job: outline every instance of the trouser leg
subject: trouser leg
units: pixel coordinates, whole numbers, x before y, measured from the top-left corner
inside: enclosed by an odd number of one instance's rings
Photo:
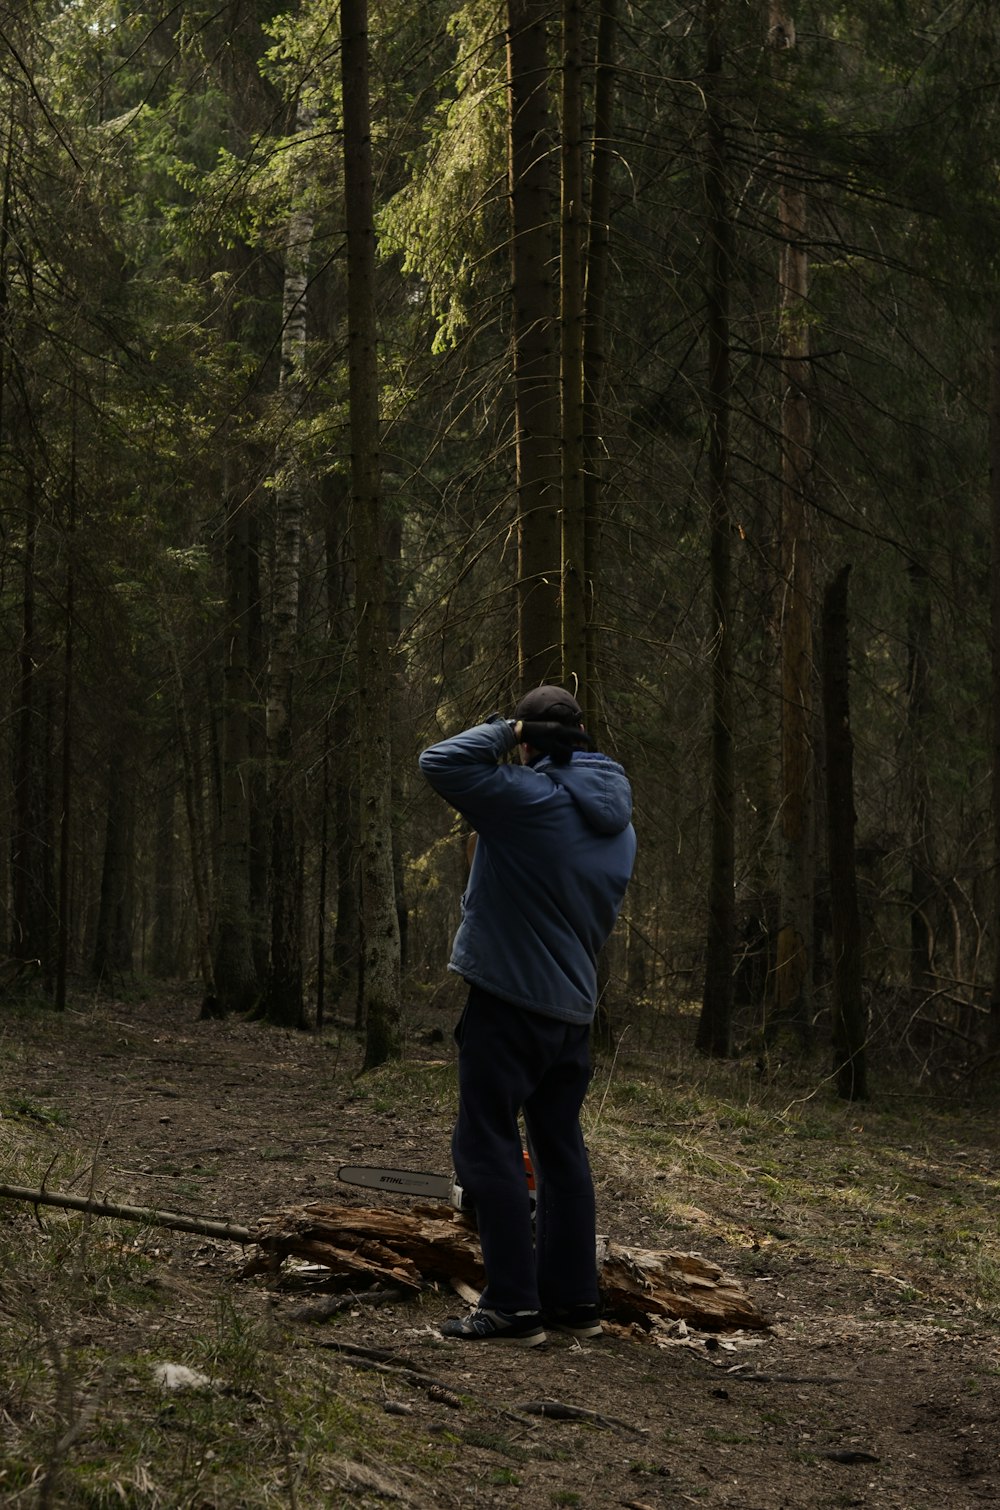
[[[567,1026],[562,1058],[550,1068],[525,1103],[524,1111],[529,1144],[536,1173],[536,1270],[541,1307],[564,1307],[594,1304],[598,1299],[595,1229],[596,1225],[593,1180],[578,1117],[590,1079],[588,1029]]]
[[[456,1034],[459,1045],[459,1111],[452,1142],[454,1166],[459,1180],[474,1202],[487,1281],[482,1304],[505,1311],[539,1309],[530,1200],[524,1169],[518,1114],[529,1084],[522,1058],[524,1046],[516,1034],[516,1009],[473,987]]]

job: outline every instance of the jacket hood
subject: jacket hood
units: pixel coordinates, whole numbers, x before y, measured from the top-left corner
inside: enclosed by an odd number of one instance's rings
[[[600,834],[619,834],[630,824],[632,813],[632,793],[629,781],[622,766],[608,756],[594,752],[575,752],[568,763],[559,766],[546,757],[535,764],[533,769],[544,772],[555,784],[567,790],[590,827]]]

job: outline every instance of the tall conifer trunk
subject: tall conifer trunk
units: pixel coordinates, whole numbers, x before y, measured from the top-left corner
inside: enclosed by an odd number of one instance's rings
[[[561,486],[559,365],[554,277],[556,243],[550,92],[548,5],[545,0],[507,0],[507,55],[509,102],[509,176],[513,305],[513,343],[518,511],[518,616],[519,674],[523,688],[552,679],[559,672],[561,631],[560,598],[561,553],[559,515]]]
[[[96,931],[93,964],[94,977],[100,982],[119,982],[123,976],[131,972],[133,960],[135,819],[135,769],[116,739],[112,742],[105,812],[105,834],[99,909]]]
[[[337,690],[328,719],[328,748],[332,765],[331,792],[334,816],[331,846],[335,860],[335,920],[330,976],[336,1002],[340,1007],[352,992],[355,1006],[360,998],[359,889],[359,842],[357,816],[357,789],[358,753],[356,720],[357,690],[348,680],[351,670],[349,643],[353,635],[354,586],[347,552],[346,527],[349,493],[340,474],[330,472],[323,483],[327,590],[331,662],[339,666]]]
[[[991,694],[993,869],[994,896],[992,917],[994,950],[992,987],[990,999],[989,1046],[993,1054],[1000,1053],[1000,302],[992,312],[990,337],[989,459],[990,475],[989,479],[992,533],[991,548],[991,603],[992,681]]]
[[[250,712],[253,696],[249,656],[250,573],[248,521],[251,503],[225,488],[225,555],[227,626],[223,710],[219,875],[214,964],[219,1010],[248,1011],[256,1005],[259,985],[254,959],[250,877]]]
[[[813,886],[814,882],[813,719],[812,553],[809,496],[812,462],[812,443],[809,389],[808,254],[806,244],[807,197],[792,156],[787,153],[779,164],[778,225],[781,244],[779,270],[780,339],[782,391],[780,425],[781,449],[781,778],[778,828],[780,909],[775,976],[776,1019],[793,1024],[804,1042],[810,1034]],[[781,56],[794,45],[794,26],[781,7],[771,2],[770,40]]]
[[[173,978],[178,972],[178,892],[176,831],[178,820],[176,809],[176,788],[174,780],[174,763],[161,761],[153,817],[152,847],[153,851],[152,908],[149,971],[154,978],[164,980]]]
[[[177,730],[180,746],[183,777],[183,792],[189,842],[199,961],[203,987],[202,1015],[211,1015],[217,1002],[211,944],[211,915],[208,846],[206,840],[198,755],[187,708],[187,695],[180,658],[172,625],[164,614],[161,622],[173,672]]]
[[[306,301],[314,216],[300,180],[295,187],[286,244],[282,313],[283,317],[279,383],[286,437],[279,454],[267,726],[269,757],[271,826],[270,872],[271,882],[271,953],[265,1012],[270,1021],[301,1027],[304,1022],[302,975],[302,894],[298,784],[292,766],[294,743],[293,696],[301,564],[303,481],[294,441],[294,426],[303,397],[306,344]],[[306,133],[312,126],[312,112],[300,99],[296,122],[297,133]]]
[[[77,401],[74,391],[72,407],[72,438],[71,467],[66,534],[65,596],[60,739],[61,747],[58,812],[59,854],[58,879],[58,937],[54,997],[54,1004],[59,1011],[66,1008],[70,949],[70,866],[74,784],[73,777],[74,729],[75,577],[75,548],[77,497]]]
[[[589,680],[586,631],[586,522],[584,484],[584,282],[583,237],[584,201],[582,65],[582,0],[563,0],[562,53],[560,291],[561,444],[562,452],[561,579],[562,680],[586,703]]]
[[[863,996],[861,936],[855,855],[856,814],[854,801],[853,744],[850,721],[847,601],[850,566],[845,566],[828,586],[824,596],[822,634],[822,680],[826,753],[827,825],[833,956],[833,1067],[840,1097],[846,1100],[865,1099],[867,1092],[866,1015]]]
[[[341,0],[342,64],[348,277],[348,347],[358,681],[358,714],[365,1014],[366,1040],[364,1068],[369,1069],[400,1055],[400,942],[393,881],[391,775],[391,672],[387,631],[386,570],[380,470],[379,402],[375,296],[375,247],[369,90],[368,13],[366,0]]]
[[[731,398],[729,313],[732,233],[728,207],[725,117],[721,93],[723,59],[720,0],[707,0],[707,61],[704,91],[707,120],[706,188],[708,201],[707,251],[709,486],[712,651],[711,788],[711,863],[703,1002],[696,1042],[700,1051],[721,1057],[729,1053],[733,1002],[734,875],[735,869],[733,743],[733,688],[731,552],[731,526],[729,496],[729,414]]]
[[[12,907],[11,956],[38,975],[50,972],[48,919],[50,898],[46,895],[44,841],[44,779],[45,739],[37,670],[40,658],[36,620],[36,562],[38,519],[34,486],[29,482],[26,494],[16,726],[16,748],[13,791],[11,845]]]
[[[615,51],[617,31],[617,0],[600,0],[594,87],[594,128],[583,320],[583,411],[582,415],[583,479],[584,602],[587,680],[581,699],[587,727],[596,733],[597,690],[595,683],[600,667],[596,637],[595,601],[598,581],[598,542],[600,537],[602,485],[605,471],[605,446],[603,434],[603,397],[605,366],[605,329],[610,250],[610,226],[611,178],[614,159],[612,145],[615,87]]]
[[[931,714],[930,688],[931,612],[930,577],[923,538],[913,552],[907,571],[909,594],[906,629],[907,669],[905,717],[910,816],[910,964],[909,977],[915,1005],[934,985],[932,912],[934,908],[936,863],[931,817],[932,808],[927,749]],[[916,471],[918,490],[925,486],[921,468]],[[922,517],[924,499],[918,498],[918,507]]]

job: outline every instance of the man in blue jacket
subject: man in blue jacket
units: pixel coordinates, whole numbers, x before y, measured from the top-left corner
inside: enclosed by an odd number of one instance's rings
[[[469,982],[469,996],[455,1033],[459,1048],[459,1110],[452,1143],[455,1172],[476,1211],[488,1285],[471,1315],[443,1323],[443,1335],[470,1340],[495,1339],[531,1346],[546,1341],[545,1324],[583,1338],[600,1335],[594,1192],[579,1116],[590,1077],[589,1034],[597,999],[597,960],[619,912],[635,857],[631,788],[620,764],[590,749],[578,701],[561,687],[541,685],[522,698],[511,721],[497,716],[422,753],[419,767],[435,791],[467,818],[478,836],[449,967]],[[523,1112],[537,1191],[534,1232],[518,1119]],[[504,762],[519,747],[520,763]]]

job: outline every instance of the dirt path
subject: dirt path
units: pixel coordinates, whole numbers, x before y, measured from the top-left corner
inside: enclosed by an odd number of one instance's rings
[[[400,1430],[414,1446],[448,1432],[461,1446],[446,1474],[409,1492],[411,1503],[585,1507],[698,1505],[756,1510],[859,1505],[885,1510],[921,1510],[1000,1504],[1000,1342],[997,1331],[945,1301],[918,1303],[896,1276],[817,1261],[802,1244],[752,1255],[694,1233],[651,1231],[638,1194],[620,1202],[595,1150],[601,1224],[621,1242],[696,1249],[740,1278],[774,1324],[765,1336],[670,1336],[661,1347],[621,1331],[584,1346],[562,1337],[534,1350],[443,1342],[433,1324],[463,1307],[444,1292],[375,1309],[359,1304],[332,1328],[292,1320],[302,1295],[279,1294],[275,1307],[292,1345],[315,1349],[332,1340],[391,1352],[390,1372],[366,1374],[361,1387],[384,1409],[400,1408]],[[448,1169],[449,1115],[445,1096],[405,1110],[352,1080],[354,1053],[349,1038],[316,1039],[241,1023],[199,1023],[190,998],[106,1006],[43,1024],[18,1069],[23,1099],[58,1111],[97,1170],[96,1191],[114,1200],[251,1223],[264,1213],[318,1197],[377,1204],[336,1184],[336,1167],[345,1160]],[[180,1350],[192,1316],[215,1305],[221,1287],[251,1309],[268,1303],[263,1282],[236,1279],[244,1255],[230,1244],[165,1233],[161,1257],[178,1303],[161,1325],[161,1348]],[[548,1400],[594,1412],[597,1420],[525,1418],[523,1405]],[[441,1384],[436,1395],[406,1367]],[[740,1190],[728,1191],[730,1208],[739,1210]]]

